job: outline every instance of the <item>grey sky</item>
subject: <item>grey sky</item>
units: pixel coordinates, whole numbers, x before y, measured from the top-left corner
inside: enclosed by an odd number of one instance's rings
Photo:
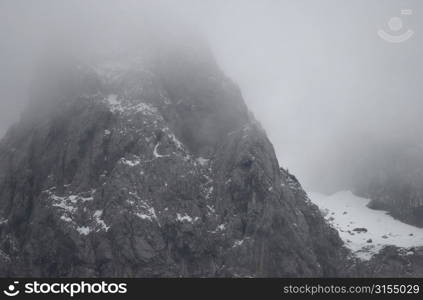
[[[422,58],[423,6],[422,1],[378,0],[331,0],[183,1],[116,1],[0,0],[0,135],[18,118],[27,97],[27,88],[33,66],[42,53],[53,44],[63,49],[115,49],[133,47],[145,26],[173,35],[181,23],[199,30],[207,37],[221,66],[239,85],[250,108],[266,129],[276,149],[281,165],[287,167],[311,188],[325,187],[346,169],[351,168],[370,152],[375,152],[378,144],[401,143],[421,140],[422,132],[420,122],[423,109],[422,94],[423,62]],[[389,32],[388,21],[395,16],[401,17],[404,28],[399,34],[409,28],[415,31],[414,37],[404,43],[394,44],[382,40],[377,34],[378,28]],[[400,16],[401,9],[413,9],[412,16]]]

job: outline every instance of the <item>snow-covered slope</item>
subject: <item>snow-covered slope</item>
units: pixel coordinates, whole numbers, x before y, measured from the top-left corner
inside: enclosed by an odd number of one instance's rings
[[[367,260],[380,251],[384,246],[391,245],[403,248],[409,248],[419,246],[423,246],[423,229],[408,225],[395,219],[384,211],[377,210],[373,210],[367,207],[370,200],[358,197],[348,191],[342,191],[329,196],[318,193],[309,193],[310,199],[320,208],[326,219],[333,227],[337,229],[346,246],[359,258],[363,260]],[[412,254],[411,249],[404,253]]]

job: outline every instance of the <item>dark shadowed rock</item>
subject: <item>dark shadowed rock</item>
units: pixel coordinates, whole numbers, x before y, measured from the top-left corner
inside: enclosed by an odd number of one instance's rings
[[[0,144],[0,271],[2,276],[155,277],[283,277],[349,276],[358,272],[343,245],[336,231],[325,222],[317,207],[311,203],[295,177],[279,167],[272,145],[261,127],[248,112],[238,87],[221,72],[209,54],[176,52],[149,63],[138,60],[123,60],[90,65],[73,63],[46,71],[47,77],[38,77],[33,102],[20,123],[12,127]],[[388,263],[382,274],[397,270],[394,264]],[[372,274],[377,272],[370,263]]]
[[[414,248],[412,252],[410,249],[402,249],[391,246],[387,246],[374,256],[371,261],[359,263],[356,268],[359,273],[355,276],[376,277],[391,277],[395,276],[400,277],[423,277],[423,248]]]

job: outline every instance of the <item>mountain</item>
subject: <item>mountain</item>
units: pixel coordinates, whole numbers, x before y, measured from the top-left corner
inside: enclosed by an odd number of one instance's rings
[[[89,62],[61,60],[43,66],[36,77],[31,92],[31,102],[21,121],[10,129],[0,144],[0,276],[61,277],[304,277],[367,275],[372,261],[363,265],[351,259],[336,230],[327,224],[316,205],[311,203],[297,179],[279,166],[274,150],[264,131],[248,110],[236,85],[222,73],[210,52],[202,47],[185,47],[154,53],[154,59],[144,57],[103,59]],[[401,274],[408,271],[386,267],[387,273]],[[390,266],[393,260],[378,258],[381,266]]]
[[[0,144],[0,193],[2,270],[4,275],[23,276],[136,276],[141,277],[218,276],[335,276],[342,262],[342,244],[335,231],[325,224],[316,207],[310,203],[298,183],[285,171],[280,169],[272,146],[263,130],[249,112],[236,85],[221,72],[210,53],[201,49],[193,48],[159,53],[156,60],[126,59],[89,64],[70,62],[47,66],[34,83],[33,99],[21,122],[11,128]]]
[[[399,145],[387,145],[385,148],[385,154],[378,154],[378,156],[373,158],[373,167],[369,170],[362,170],[360,180],[358,180],[355,189],[358,194],[371,199],[370,208],[388,210],[394,217],[402,221],[419,227],[423,227],[423,146],[418,144],[402,143]]]

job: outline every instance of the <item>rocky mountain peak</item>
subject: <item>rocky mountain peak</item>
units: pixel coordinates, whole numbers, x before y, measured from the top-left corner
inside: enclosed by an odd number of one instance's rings
[[[316,206],[311,203],[295,177],[279,167],[273,148],[264,131],[248,111],[238,87],[221,72],[213,60],[203,59],[209,55],[191,57],[177,52],[152,61],[135,58],[71,64],[54,68],[35,84],[34,101],[18,124],[12,127],[0,144],[0,271],[3,276],[154,277],[229,277],[336,276],[346,274],[347,253],[337,233],[324,220]]]

